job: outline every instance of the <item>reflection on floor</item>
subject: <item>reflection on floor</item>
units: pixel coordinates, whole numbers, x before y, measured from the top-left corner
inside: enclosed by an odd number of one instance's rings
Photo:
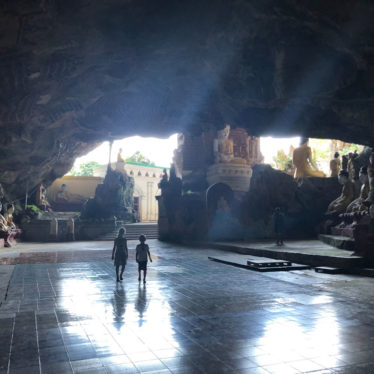
[[[213,250],[182,248],[151,241],[151,250],[158,256],[150,267],[146,287],[137,283],[137,266],[132,257],[126,269],[124,282],[116,285],[113,264],[108,259],[98,262],[19,264],[14,267],[6,298],[0,306],[0,373],[139,373],[300,373],[305,372],[326,373],[374,373],[374,317],[372,311],[374,279],[320,274],[310,271],[270,274],[257,273],[209,261],[207,257],[221,252]]]

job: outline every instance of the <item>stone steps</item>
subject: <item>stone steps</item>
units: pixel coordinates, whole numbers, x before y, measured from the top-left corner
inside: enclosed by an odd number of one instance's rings
[[[106,241],[113,240],[118,236],[118,230],[123,226],[126,230],[126,238],[129,240],[138,240],[139,236],[143,234],[149,239],[158,239],[158,223],[148,223],[126,224],[122,224],[119,222],[117,222],[117,228],[111,232],[104,235],[99,236],[96,240],[102,241]]]
[[[334,235],[330,235],[320,234],[319,236],[319,240],[320,240],[326,244],[341,249],[349,251],[354,251],[355,247],[355,242],[353,238],[345,236]]]

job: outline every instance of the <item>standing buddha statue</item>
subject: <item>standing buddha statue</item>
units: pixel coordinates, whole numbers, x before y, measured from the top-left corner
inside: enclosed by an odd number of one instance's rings
[[[339,173],[341,169],[341,161],[339,157],[339,153],[337,152],[335,152],[334,157],[335,158],[330,161],[330,177],[338,177]]]
[[[118,153],[117,155],[116,170],[116,171],[120,172],[124,174],[126,173],[125,168],[125,161],[123,157],[122,156],[122,148],[120,148]]]

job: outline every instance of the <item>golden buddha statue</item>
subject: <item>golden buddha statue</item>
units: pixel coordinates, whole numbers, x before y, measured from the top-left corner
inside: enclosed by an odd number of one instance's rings
[[[330,161],[330,177],[338,177],[339,173],[341,169],[341,161],[339,157],[339,153],[337,152],[335,152],[334,157],[335,158]]]
[[[123,157],[122,156],[122,148],[120,148],[118,153],[117,156],[116,168],[115,169],[120,172],[124,174],[126,174],[125,167],[125,161]]]
[[[120,148],[118,153],[117,156],[117,163],[120,162],[126,163],[125,162],[125,161],[122,156],[122,152],[123,150],[124,149]]]
[[[343,186],[342,191],[340,196],[329,204],[326,214],[329,215],[333,215],[343,213],[345,212],[348,206],[353,200],[355,196],[355,188],[353,182],[349,179],[349,175],[347,171],[341,170],[339,174],[338,179],[339,183]]]
[[[302,138],[300,146],[293,151],[293,164],[295,168],[295,173],[294,178],[309,177],[325,177],[325,174],[321,171],[319,171],[317,167],[312,158],[312,153],[311,149],[308,145],[308,138]]]
[[[367,167],[361,167],[359,174],[359,180],[362,185],[361,188],[359,197],[350,203],[347,208],[347,213],[354,212],[367,211],[368,209],[368,205],[366,204],[365,206],[364,201],[368,198],[369,192],[369,181],[368,176]]]

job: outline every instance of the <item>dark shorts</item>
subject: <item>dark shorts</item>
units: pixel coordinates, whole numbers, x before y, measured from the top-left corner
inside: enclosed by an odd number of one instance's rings
[[[139,261],[138,264],[138,271],[143,270],[147,270],[147,261]]]

